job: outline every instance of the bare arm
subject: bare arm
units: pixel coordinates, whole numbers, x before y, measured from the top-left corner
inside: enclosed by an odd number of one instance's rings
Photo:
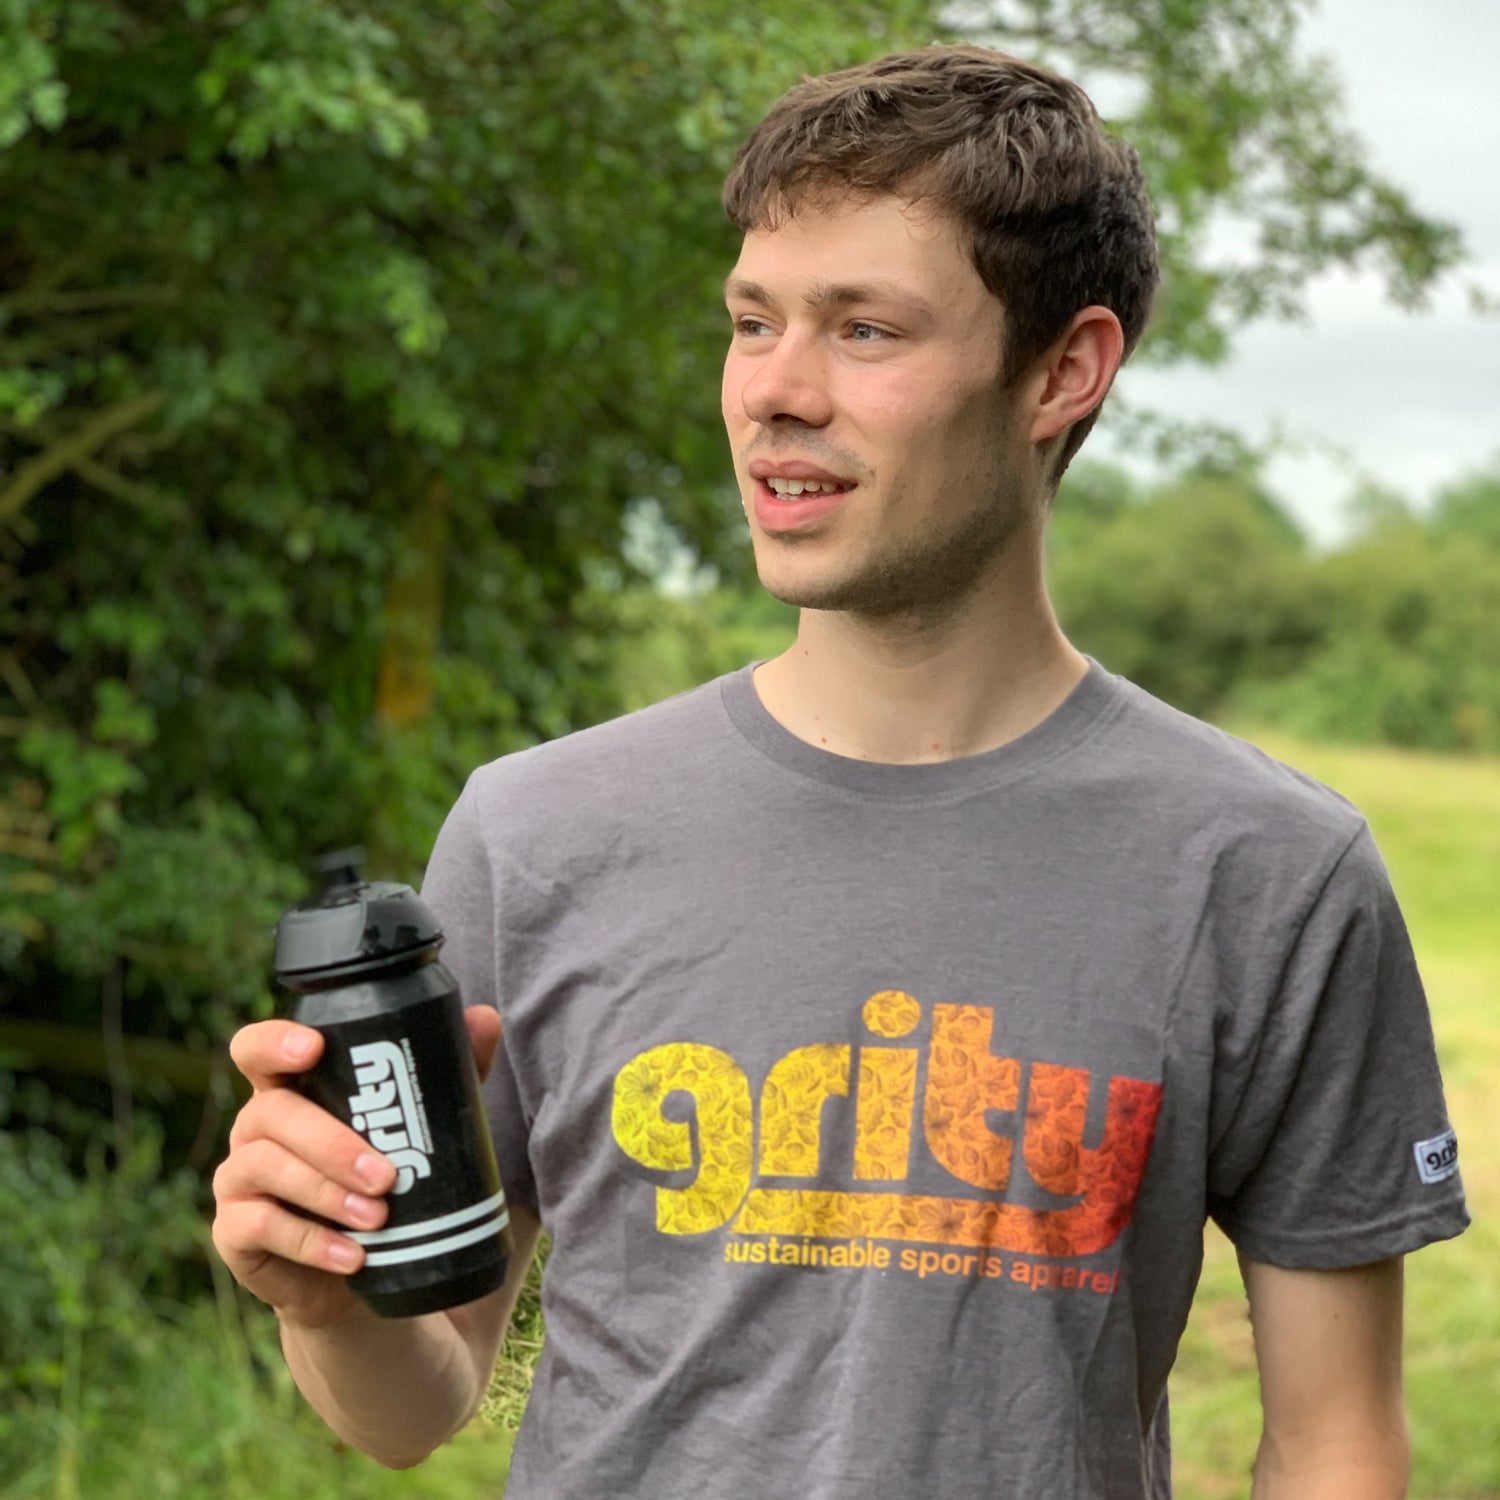
[[[311,1066],[322,1049],[318,1032],[283,1020],[247,1025],[232,1041],[230,1053],[255,1090],[231,1129],[230,1153],[215,1175],[214,1242],[235,1278],[277,1311],[290,1372],[312,1405],[344,1440],[394,1468],[418,1463],[467,1421],[483,1397],[505,1327],[535,1249],[540,1226],[533,1212],[512,1208],[515,1250],[503,1287],[469,1305],[417,1318],[380,1320],[349,1290],[344,1275],[358,1268],[365,1251],[351,1238],[307,1216],[311,1211],[348,1228],[375,1229],[387,1218],[384,1197],[395,1179],[395,1169],[352,1130],[288,1086],[296,1074]],[[487,1072],[499,1040],[499,1019],[492,1010],[475,1007],[466,1016],[481,1073]]]
[[[1409,1450],[1401,1376],[1403,1265],[1399,1258],[1361,1267],[1328,1271],[1291,1271],[1242,1259],[1241,1267],[1249,1299],[1262,1398],[1263,1431],[1255,1466],[1253,1500],[1403,1500],[1409,1476]]]
[[[502,1287],[484,1298],[454,1309],[411,1319],[381,1319],[356,1299],[336,1321],[322,1325],[306,1325],[284,1315],[281,1320],[282,1344],[292,1375],[306,1398],[333,1430],[353,1446],[391,1467],[407,1467],[423,1460],[471,1419],[485,1394],[503,1336],[535,1251],[541,1225],[532,1211],[518,1207],[510,1211],[515,1248]]]

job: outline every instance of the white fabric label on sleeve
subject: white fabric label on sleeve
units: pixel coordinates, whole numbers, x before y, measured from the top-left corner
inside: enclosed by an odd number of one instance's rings
[[[1436,1184],[1453,1176],[1457,1170],[1457,1146],[1456,1133],[1451,1129],[1437,1137],[1415,1143],[1414,1152],[1421,1180],[1427,1184]]]

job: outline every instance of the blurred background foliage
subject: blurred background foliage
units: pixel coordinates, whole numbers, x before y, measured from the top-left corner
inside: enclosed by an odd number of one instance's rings
[[[372,0],[361,5],[270,0],[0,0],[0,1127],[0,1204],[29,1205],[32,1240],[6,1233],[0,1340],[6,1352],[0,1469],[29,1476],[8,1494],[88,1492],[78,1340],[139,1362],[151,1317],[209,1319],[240,1352],[245,1380],[271,1379],[193,1224],[235,1100],[222,1045],[235,1026],[269,1012],[268,933],[317,848],[364,842],[373,874],[416,881],[441,819],[474,764],[648,701],[780,648],[791,622],[753,586],[718,422],[719,283],[736,249],[717,203],[719,182],[748,126],[794,78],[942,36],[984,39],[1075,72],[1141,150],[1159,208],[1166,282],[1141,359],[1214,361],[1253,318],[1298,316],[1308,280],[1331,266],[1372,268],[1410,306],[1463,259],[1461,240],[1366,165],[1325,72],[1294,51],[1300,0],[849,0],[809,8],[786,0]],[[1259,454],[1117,401],[1109,416],[1176,467],[1156,486],[1080,460],[1057,502],[1051,568],[1062,615],[1079,646],[1185,709],[1330,737],[1469,751],[1500,748],[1500,463],[1419,516],[1392,495],[1372,495],[1347,546],[1316,554],[1259,483]],[[207,1440],[197,1493],[237,1494],[223,1447]],[[1213,229],[1229,221],[1253,253],[1215,257]]]

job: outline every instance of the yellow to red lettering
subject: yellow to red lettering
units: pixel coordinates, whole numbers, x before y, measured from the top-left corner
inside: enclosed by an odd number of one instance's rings
[[[655,1183],[657,1229],[670,1234],[699,1234],[733,1222],[737,1233],[844,1239],[892,1239],[1062,1257],[1093,1253],[1113,1243],[1133,1212],[1161,1104],[1161,1085],[1121,1076],[1110,1077],[1102,1138],[1094,1148],[1082,1144],[1092,1075],[1085,1069],[1033,1060],[1022,1101],[1022,1060],[992,1053],[993,1012],[985,1007],[937,1004],[933,1009],[920,1128],[930,1155],[959,1186],[993,1195],[1007,1191],[1018,1139],[1027,1175],[1042,1190],[1073,1203],[1038,1209],[987,1196],[904,1192],[916,1130],[917,1049],[887,1045],[913,1032],[922,1008],[910,995],[890,989],[871,996],[861,1011],[868,1031],[881,1042],[803,1045],[790,1051],[769,1069],[755,1110],[749,1078],[730,1054],[700,1043],[668,1043],[651,1048],[626,1063],[615,1079],[611,1129],[622,1151],[649,1174],[674,1179]],[[829,1099],[846,1098],[855,1086],[855,1140],[844,1189],[786,1186],[788,1179],[816,1179],[824,1168],[822,1116]],[[996,1111],[1014,1117],[1010,1134],[990,1127],[989,1116]]]

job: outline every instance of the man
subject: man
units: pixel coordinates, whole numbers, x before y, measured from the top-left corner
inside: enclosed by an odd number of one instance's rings
[[[1401,1496],[1408,1462],[1400,1383],[1401,1255],[1466,1224],[1426,1011],[1404,930],[1363,821],[1341,799],[1238,742],[1178,714],[1080,656],[1058,630],[1041,581],[1042,526],[1057,482],[1145,323],[1157,269],[1138,164],[1067,81],[979,48],[930,48],[794,87],[749,140],[725,189],[744,246],[729,279],[724,415],[762,581],[803,613],[790,651],[663,705],[480,769],[445,824],[427,879],[486,1067],[505,1031],[486,1089],[520,1251],[504,1290],[452,1313],[382,1324],[345,1289],[359,1247],[293,1208],[360,1229],[380,1224],[391,1168],[283,1084],[317,1054],[317,1034],[275,1021],[240,1032],[233,1053],[255,1086],[218,1179],[217,1244],[242,1282],[277,1308],[297,1382],[336,1431],[387,1463],[417,1462],[473,1414],[541,1222],[554,1238],[546,1285],[548,1339],[509,1482],[518,1497],[1162,1497],[1170,1493],[1165,1384],[1198,1277],[1204,1216],[1213,1214],[1240,1248],[1264,1395],[1257,1500]]]

